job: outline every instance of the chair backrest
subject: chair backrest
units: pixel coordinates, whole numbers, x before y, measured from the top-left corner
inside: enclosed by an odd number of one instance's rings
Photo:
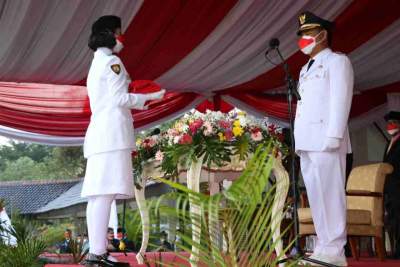
[[[381,193],[383,192],[386,175],[391,173],[393,171],[393,167],[387,163],[379,163],[375,164],[372,164],[360,166],[353,169],[350,174],[348,179],[346,191],[349,192],[372,192]]]
[[[393,167],[389,164],[385,163],[378,163],[376,164],[370,164],[357,167],[352,170],[349,177],[346,190],[348,194],[357,193],[383,193],[386,175],[391,173],[393,171]],[[383,226],[383,196],[351,196],[347,195],[347,209],[367,210],[371,212],[371,224],[377,226]]]

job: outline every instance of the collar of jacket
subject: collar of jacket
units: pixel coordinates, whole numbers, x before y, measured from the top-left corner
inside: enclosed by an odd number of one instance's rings
[[[94,54],[96,55],[94,56],[99,55],[106,55],[108,56],[112,54],[112,50],[106,47],[99,47],[101,48],[97,48],[97,49]]]

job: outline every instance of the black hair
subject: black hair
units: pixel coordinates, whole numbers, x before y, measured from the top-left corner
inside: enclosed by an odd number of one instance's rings
[[[126,232],[124,228],[120,227],[117,228],[117,233],[124,233],[125,235],[125,231]]]
[[[107,232],[108,233],[114,232],[114,229],[110,227],[108,227]]]
[[[113,48],[116,44],[116,40],[113,32],[108,30],[104,30],[106,31],[96,32],[91,34],[89,38],[88,45],[91,50],[95,51],[100,47],[106,47],[110,49],[114,49]]]

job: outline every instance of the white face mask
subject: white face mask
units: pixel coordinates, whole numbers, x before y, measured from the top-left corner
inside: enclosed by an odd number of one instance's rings
[[[317,43],[316,40],[316,38],[323,32],[319,32],[315,37],[306,35],[302,36],[298,42],[298,45],[300,49],[303,53],[307,55],[311,54],[311,53],[317,44],[319,44],[322,40]]]
[[[113,48],[113,52],[115,53],[119,53],[124,47],[123,43],[118,40],[117,38],[116,40],[116,44]]]

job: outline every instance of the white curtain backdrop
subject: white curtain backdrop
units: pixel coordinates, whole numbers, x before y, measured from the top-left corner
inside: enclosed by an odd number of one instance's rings
[[[3,81],[55,83],[74,84],[83,79],[87,75],[92,54],[87,46],[88,37],[90,32],[92,23],[100,16],[113,14],[121,16],[122,25],[125,30],[142,4],[144,0],[120,0],[116,1],[102,0],[73,0],[69,1],[57,0],[13,0],[13,1],[0,1],[0,12],[1,16],[0,25],[0,80]],[[78,35],[76,29],[82,29]]]
[[[248,81],[273,68],[272,64],[266,62],[264,55],[270,39],[277,36],[281,41],[280,50],[287,57],[298,51],[296,31],[298,27],[297,16],[301,11],[310,10],[318,14],[323,14],[328,19],[333,19],[352,2],[347,0],[337,0],[315,1],[311,0],[297,1],[288,0],[274,1],[245,0],[239,1],[213,32],[195,49],[180,62],[167,72],[157,79],[157,82],[170,89],[185,91],[210,91],[230,87]]]
[[[358,90],[364,90],[382,86],[388,84],[395,82],[399,80],[400,68],[400,20],[397,20],[390,26],[359,47],[349,55],[355,71],[355,82],[356,80],[355,88]]]

